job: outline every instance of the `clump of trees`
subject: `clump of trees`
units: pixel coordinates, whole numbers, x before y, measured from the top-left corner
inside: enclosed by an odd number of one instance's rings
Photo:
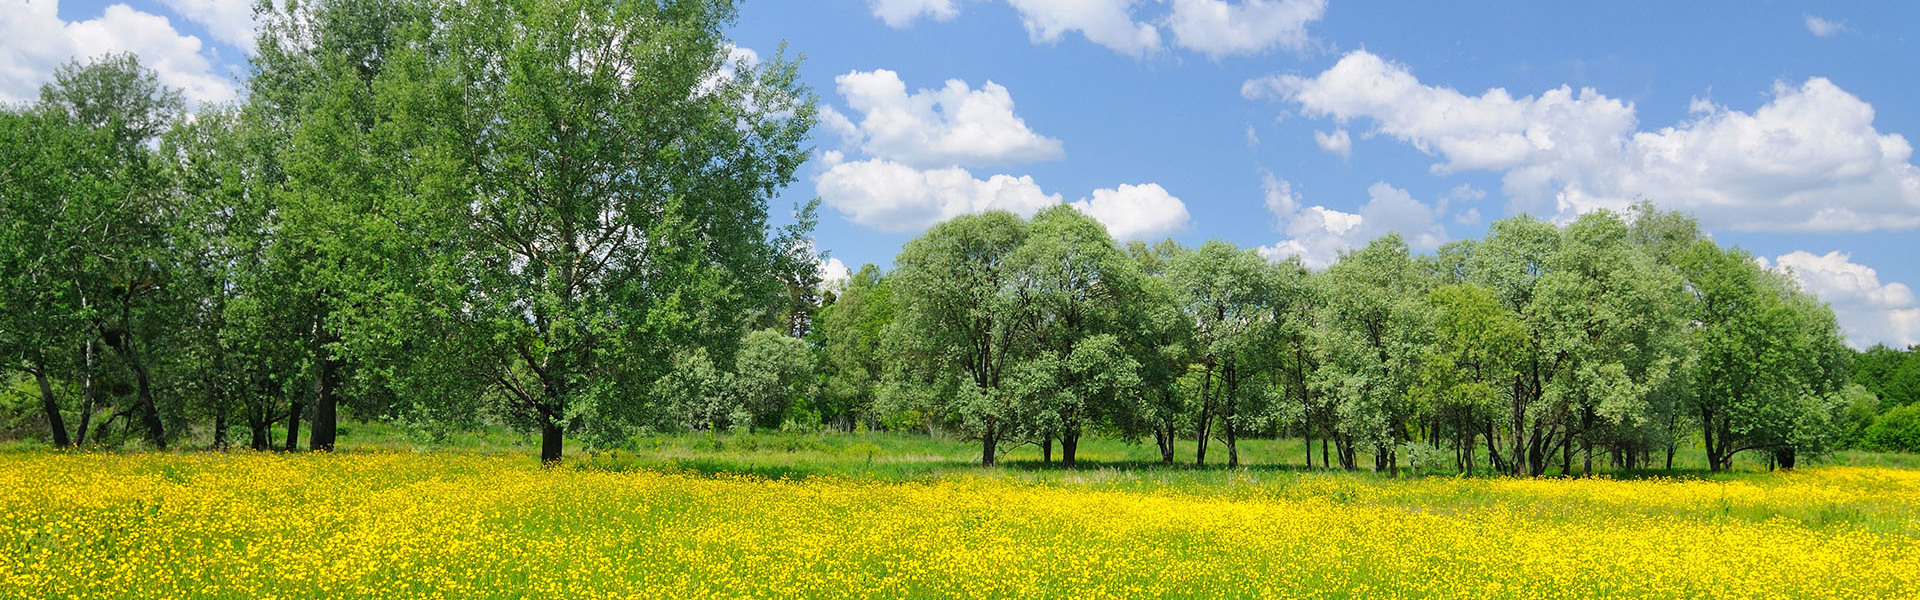
[[[559,461],[567,437],[607,447],[656,430],[911,429],[978,440],[983,465],[1024,443],[1072,465],[1087,435],[1153,441],[1165,463],[1191,442],[1196,463],[1242,464],[1241,439],[1296,435],[1322,467],[1479,471],[1525,476],[1671,464],[1678,449],[1698,439],[1716,471],[1753,452],[1784,468],[1841,445],[1916,449],[1920,361],[1881,347],[1854,359],[1827,307],[1740,249],[1719,247],[1687,216],[1640,204],[1627,213],[1593,212],[1563,225],[1521,216],[1495,222],[1486,236],[1418,256],[1395,234],[1349,252],[1322,272],[1222,241],[1118,245],[1097,221],[1065,205],[1024,218],[1000,211],[954,218],[906,244],[888,272],[867,264],[841,286],[824,287],[810,236],[816,205],[798,206],[791,226],[771,227],[767,204],[806,161],[815,100],[784,58],[742,64],[721,31],[735,14],[729,1],[431,3],[415,0],[325,0],[265,4],[246,101],[194,111],[129,54],[63,67],[34,103],[0,110],[0,379],[32,405],[56,447],[211,439],[213,447],[291,448],[332,449],[342,413],[394,422],[429,435],[486,422],[540,434],[542,461]]]
[[[985,465],[1011,445],[1035,443],[1048,461],[1056,439],[1070,464],[1077,438],[1090,430],[1129,439],[1154,438],[1164,462],[1174,461],[1174,440],[1194,439],[1196,463],[1206,463],[1210,443],[1224,443],[1227,465],[1239,465],[1238,440],[1250,435],[1302,437],[1310,466],[1317,438],[1321,465],[1358,468],[1361,454],[1372,456],[1371,468],[1394,473],[1407,466],[1472,473],[1483,456],[1490,472],[1527,476],[1592,472],[1597,459],[1617,468],[1671,467],[1681,445],[1700,439],[1712,470],[1725,469],[1742,452],[1757,452],[1782,468],[1860,437],[1860,388],[1847,385],[1852,351],[1846,347],[1829,308],[1742,250],[1723,248],[1701,233],[1692,218],[1642,203],[1626,213],[1593,212],[1561,226],[1522,215],[1494,223],[1485,239],[1452,243],[1431,256],[1414,255],[1397,234],[1379,238],[1319,273],[1217,240],[1192,249],[1168,242],[1119,248],[1092,220],[1064,206],[1040,212],[1029,221],[1004,212],[958,217],[908,243],[888,275],[869,265],[822,315],[813,338],[830,351],[821,376],[852,399],[836,422],[878,420],[977,438]]]
[[[810,394],[812,355],[788,332],[794,291],[818,287],[818,260],[807,243],[814,207],[801,207],[792,227],[769,226],[768,199],[794,179],[814,117],[813,98],[784,58],[743,64],[721,31],[736,15],[731,1],[443,3],[409,0],[265,2],[247,100],[188,113],[182,99],[129,54],[62,68],[35,103],[0,110],[0,369],[32,378],[55,446],[138,439],[159,450],[210,424],[213,446],[228,447],[233,429],[249,430],[252,448],[294,447],[306,422],[312,450],[332,449],[342,409],[435,432],[486,420],[541,432],[543,461],[557,461],[568,434],[604,444],[648,429],[764,425],[782,418],[789,397]],[[696,422],[668,409],[684,391],[655,384],[703,359],[721,381]]]

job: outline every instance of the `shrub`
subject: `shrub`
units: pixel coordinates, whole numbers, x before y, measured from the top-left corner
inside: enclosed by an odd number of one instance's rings
[[[1870,449],[1882,451],[1900,451],[1911,452],[1920,451],[1920,404],[1911,404],[1893,408],[1882,414],[1867,428],[1863,435],[1863,445]]]

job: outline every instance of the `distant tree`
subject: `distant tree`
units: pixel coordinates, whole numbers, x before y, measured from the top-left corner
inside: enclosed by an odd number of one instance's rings
[[[1076,462],[1078,443],[1089,424],[1111,422],[1118,416],[1132,414],[1133,389],[1139,385],[1138,362],[1119,342],[1120,335],[1132,336],[1143,311],[1142,277],[1132,259],[1114,243],[1102,224],[1071,206],[1059,205],[1038,211],[1028,226],[1024,242],[1007,258],[1012,277],[1006,289],[1017,335],[1031,341],[1030,351],[1020,355],[1022,384],[1028,392],[1014,395],[1026,404],[1024,426],[1042,442],[1043,460],[1051,460],[1052,440],[1060,439],[1063,463],[1071,467]]]
[[[745,424],[750,428],[780,428],[796,408],[805,409],[804,402],[815,393],[817,383],[814,377],[813,354],[805,342],[780,330],[764,329],[746,333],[736,354],[733,380],[734,396],[749,417]],[[818,420],[814,416],[803,423],[810,425]]]
[[[1238,435],[1266,418],[1274,387],[1262,380],[1276,365],[1277,339],[1290,306],[1301,300],[1305,271],[1296,264],[1293,269],[1275,270],[1256,252],[1217,239],[1173,258],[1169,265],[1167,277],[1175,292],[1182,318],[1193,323],[1193,344],[1197,364],[1189,375],[1194,378],[1200,407],[1193,424],[1197,439],[1196,464],[1204,464],[1208,442],[1218,429],[1228,447],[1228,466],[1239,466]]]
[[[908,243],[895,261],[895,270],[888,279],[897,308],[883,352],[889,357],[887,402],[899,409],[918,409],[934,412],[929,417],[955,420],[966,434],[980,439],[982,465],[995,465],[1003,438],[1017,430],[1016,399],[1005,386],[1012,369],[1032,350],[1032,342],[1016,324],[1018,318],[1005,291],[1017,278],[1010,259],[1027,237],[1027,225],[1016,215],[995,210],[984,214],[960,216],[940,224]]]
[[[1694,400],[1711,470],[1726,470],[1737,453],[1750,450],[1770,451],[1778,464],[1792,469],[1800,453],[1820,448],[1827,430],[1823,427],[1802,428],[1810,420],[1829,421],[1838,404],[1830,400],[1842,386],[1849,353],[1842,344],[1830,309],[1796,289],[1784,276],[1762,269],[1745,250],[1723,250],[1709,240],[1699,240],[1680,258],[1693,298],[1690,317],[1699,328]]]
[[[822,416],[845,430],[852,430],[858,421],[865,419],[869,428],[877,425],[874,407],[884,372],[883,348],[886,329],[893,319],[895,309],[888,281],[876,266],[867,264],[851,275],[844,288],[832,303],[820,308],[809,335],[820,348],[819,366],[822,382],[816,405]]]
[[[1150,246],[1141,241],[1128,244],[1128,252],[1142,273],[1140,320],[1134,334],[1121,340],[1129,345],[1140,366],[1139,398],[1133,418],[1117,424],[1124,436],[1140,428],[1151,430],[1163,464],[1172,464],[1175,459],[1175,441],[1190,411],[1186,401],[1190,395],[1181,392],[1180,382],[1193,361],[1192,322],[1181,313],[1177,293],[1167,277],[1171,261],[1188,250],[1169,238]]]
[[[1431,309],[1424,300],[1429,283],[1400,236],[1391,234],[1345,256],[1328,270],[1328,293],[1321,344],[1327,356],[1321,375],[1323,390],[1338,397],[1341,433],[1374,448],[1375,468],[1398,475],[1401,444],[1413,438],[1409,427],[1422,409],[1411,392],[1432,335]]]
[[[1504,466],[1496,442],[1495,416],[1501,409],[1518,367],[1527,336],[1523,324],[1485,288],[1471,283],[1456,283],[1434,289],[1427,297],[1434,308],[1434,340],[1421,364],[1415,387],[1418,393],[1429,398],[1437,413],[1435,417],[1451,425],[1456,461],[1462,473],[1473,473],[1476,436],[1485,435],[1489,459],[1497,472]]]

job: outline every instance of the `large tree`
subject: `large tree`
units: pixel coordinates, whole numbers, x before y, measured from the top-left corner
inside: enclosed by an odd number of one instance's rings
[[[579,430],[607,440],[627,436],[649,416],[646,396],[633,394],[664,374],[675,350],[708,347],[717,363],[728,364],[746,323],[781,292],[777,273],[786,253],[767,224],[767,200],[793,180],[814,115],[811,95],[796,82],[795,65],[775,57],[760,65],[739,59],[722,32],[737,14],[732,2],[687,0],[611,3],[580,1],[447,4],[395,46],[368,99],[381,119],[367,134],[382,171],[369,246],[382,249],[400,306],[387,310],[391,300],[368,297],[359,318],[375,322],[396,317],[423,322],[440,340],[388,339],[381,353],[425,349],[433,361],[415,361],[401,377],[434,382],[465,381],[488,395],[509,422],[542,432],[542,461],[559,461],[566,432]],[[441,386],[401,384],[415,393]]]
[[[1027,224],[1011,213],[994,211],[976,215],[960,216],[940,224],[908,243],[895,261],[896,268],[889,280],[897,310],[884,350],[889,358],[887,399],[892,405],[928,411],[928,419],[951,419],[981,441],[981,464],[995,465],[1003,438],[1016,430],[1019,417],[1013,393],[1006,385],[1012,370],[1032,348],[1006,291],[1017,277],[1010,259],[1027,237]]]

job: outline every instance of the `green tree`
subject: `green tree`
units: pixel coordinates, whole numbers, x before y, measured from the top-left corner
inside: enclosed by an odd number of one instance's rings
[[[820,309],[809,336],[821,347],[819,363],[822,381],[816,408],[824,418],[850,432],[862,418],[870,429],[878,425],[874,409],[884,372],[883,347],[887,327],[892,322],[895,309],[888,280],[875,265],[866,264],[850,277],[845,287],[832,302]]]
[[[898,308],[884,347],[889,359],[887,401],[897,409],[928,411],[929,418],[954,420],[965,433],[981,440],[981,465],[995,465],[1003,437],[1018,430],[1015,397],[1004,385],[1011,371],[1033,347],[1030,339],[1023,337],[1009,295],[1002,292],[1016,281],[1011,258],[1027,237],[1027,225],[1017,216],[1000,210],[961,216],[937,225],[907,244],[895,261],[896,269],[888,279]]]
[[[794,64],[775,58],[762,65],[729,65],[732,48],[721,33],[737,12],[730,2],[601,3],[573,1],[487,3],[440,7],[429,30],[408,36],[387,59],[369,100],[382,118],[369,134],[381,189],[366,247],[379,249],[402,307],[369,297],[357,315],[372,322],[359,327],[400,331],[396,318],[425,323],[443,342],[380,336],[375,354],[395,355],[413,342],[430,348],[399,377],[428,385],[400,384],[409,395],[462,382],[499,400],[498,411],[513,424],[542,431],[542,461],[558,461],[566,432],[579,429],[601,440],[619,440],[647,421],[647,400],[621,390],[645,388],[668,371],[671,355],[690,347],[709,347],[716,364],[729,364],[745,324],[781,292],[776,273],[782,254],[767,226],[767,200],[794,177],[813,118],[812,98],[796,81]]]
[[[1264,379],[1275,366],[1280,336],[1291,307],[1303,299],[1305,269],[1295,262],[1285,269],[1274,269],[1255,250],[1238,248],[1231,243],[1215,240],[1173,258],[1166,275],[1175,292],[1182,318],[1193,323],[1193,345],[1197,364],[1193,367],[1199,405],[1194,427],[1197,439],[1196,464],[1204,464],[1208,442],[1218,430],[1227,446],[1229,466],[1239,466],[1238,434],[1264,422],[1275,386],[1266,385]]]
[[[1375,468],[1398,474],[1401,445],[1413,438],[1409,427],[1422,410],[1413,392],[1414,381],[1431,339],[1431,309],[1424,300],[1429,283],[1398,234],[1390,234],[1344,256],[1328,270],[1329,297],[1324,313],[1321,343],[1327,356],[1321,373],[1323,390],[1339,399],[1339,423],[1344,435],[1374,448]]]
[[[749,428],[779,428],[789,419],[795,407],[804,410],[806,400],[816,392],[812,351],[804,341],[777,330],[766,329],[753,331],[746,334],[736,355],[733,381],[735,397],[747,415]],[[804,422],[811,426],[818,418],[810,415]]]
[[[1521,352],[1528,336],[1518,316],[1505,309],[1487,288],[1471,283],[1457,283],[1434,289],[1427,297],[1434,308],[1434,340],[1421,364],[1415,392],[1429,398],[1437,412],[1436,416],[1452,427],[1456,462],[1462,473],[1473,473],[1476,436],[1485,435],[1489,457],[1497,471],[1500,464],[1494,415],[1502,408],[1508,388],[1517,373]]]
[[[1133,389],[1139,385],[1138,362],[1119,344],[1120,335],[1132,336],[1143,309],[1142,278],[1133,260],[1110,238],[1102,224],[1069,205],[1058,205],[1039,211],[1028,226],[1024,242],[1007,258],[1012,277],[1006,291],[1019,337],[1030,340],[1032,347],[1018,359],[1029,364],[1019,370],[1026,392],[1013,395],[1025,404],[1023,425],[1031,436],[1041,439],[1044,460],[1051,461],[1052,440],[1060,439],[1063,464],[1074,465],[1080,438],[1090,423],[1105,423],[1132,414]]]

